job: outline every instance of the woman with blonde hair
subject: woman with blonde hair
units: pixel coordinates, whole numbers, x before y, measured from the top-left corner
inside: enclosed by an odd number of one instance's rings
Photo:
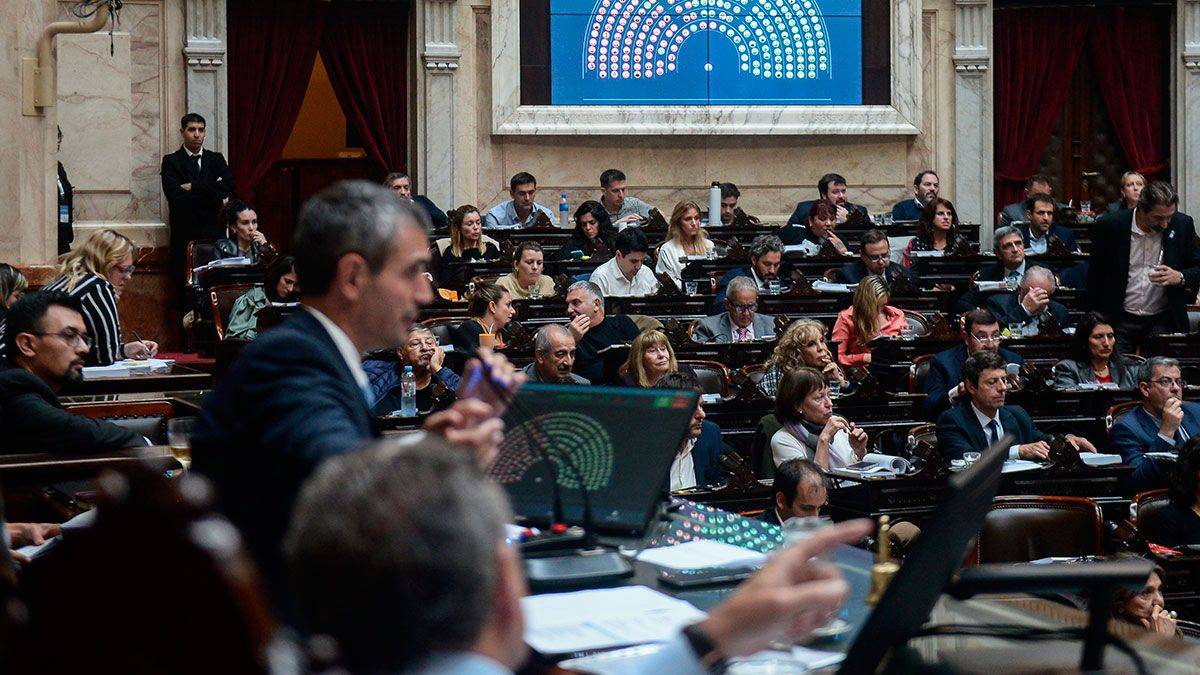
[[[19,269],[6,263],[0,263],[0,320],[15,301],[19,299],[28,287],[27,279]]]
[[[148,358],[157,353],[158,345],[152,341],[135,341],[122,344],[120,326],[116,305],[134,271],[134,244],[129,238],[111,229],[103,229],[92,235],[84,244],[60,257],[60,275],[49,283],[43,290],[64,292],[80,301],[83,308],[83,318],[93,346],[86,360],[87,365],[108,365],[125,358]]]
[[[846,375],[834,360],[826,341],[828,330],[824,324],[814,319],[803,319],[794,322],[787,328],[767,362],[764,374],[758,385],[760,390],[771,399],[776,397],[778,385],[786,373],[802,367],[809,367],[820,371],[829,383],[837,382],[843,390],[849,385]]]
[[[713,252],[714,244],[700,226],[700,208],[695,202],[685,201],[677,204],[670,217],[666,239],[658,251],[658,260],[654,272],[667,274],[682,289],[682,275],[685,256],[706,256]]]
[[[469,271],[464,266],[451,275],[444,266],[449,263],[456,263],[475,260],[493,261],[499,258],[500,254],[497,241],[483,234],[481,214],[476,206],[468,204],[449,211],[447,215],[450,227],[450,236],[438,239],[434,243],[431,269],[437,271],[440,286],[465,286]]]
[[[664,374],[682,371],[665,333],[657,329],[647,329],[639,334],[632,342],[627,360],[618,370],[618,374],[622,376],[626,386],[651,388]],[[683,371],[692,372],[691,368],[685,365]]]
[[[832,338],[838,342],[838,363],[846,368],[868,366],[871,362],[871,349],[867,344],[877,337],[899,335],[907,324],[907,319],[903,311],[888,304],[890,297],[890,291],[886,281],[881,276],[871,275],[861,280],[853,296],[852,306],[840,312],[833,329]]]

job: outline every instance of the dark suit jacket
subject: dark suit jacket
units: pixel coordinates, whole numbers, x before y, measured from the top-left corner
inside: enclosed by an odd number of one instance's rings
[[[953,313],[960,314],[973,309],[987,306],[987,299],[985,294],[978,291],[973,286],[967,289],[955,304]],[[1003,263],[996,261],[982,267],[976,276],[975,281],[1001,281],[1008,275]],[[1026,269],[1032,264],[1027,259]]]
[[[898,203],[892,208],[891,213],[894,220],[899,221],[912,221],[919,220],[923,210],[923,207],[919,205],[914,197],[910,197]]]
[[[1024,325],[1030,321],[1031,317],[1018,300],[1017,292],[994,294],[987,297],[987,304],[1002,325],[1015,323]],[[1052,299],[1048,303],[1047,309],[1062,328],[1070,326],[1068,310],[1065,306]]]
[[[219,507],[241,531],[247,545],[259,563],[271,594],[285,613],[291,608],[280,600],[287,597],[281,543],[289,523],[294,502],[302,483],[324,459],[353,451],[380,434],[365,397],[328,332],[311,313],[302,309],[246,347],[223,379],[205,401],[192,438],[194,469],[214,481]]]
[[[69,222],[62,223],[57,212],[54,219],[58,224],[58,251],[60,255],[69,251],[73,238],[73,187],[68,178],[63,164],[58,161],[57,166],[58,181],[62,188],[62,193],[58,197],[59,208],[66,207]]]
[[[835,280],[839,283],[852,284],[858,283],[869,274],[865,264],[861,258],[853,262],[847,263],[837,269]],[[913,276],[910,270],[894,262],[890,262],[886,272],[887,280],[895,279],[898,274],[913,282]]]
[[[47,453],[64,454],[97,453],[147,445],[145,439],[127,429],[106,421],[92,419],[67,412],[62,406],[54,392],[40,378],[23,368],[13,367],[0,372],[0,453]]]
[[[1073,252],[1078,251],[1078,245],[1073,230],[1064,226],[1052,224],[1048,234],[1050,236],[1059,239],[1065,245],[1067,249]],[[1023,235],[1025,247],[1028,249],[1030,242],[1030,226],[1028,222],[1023,222],[1016,225]]]
[[[181,146],[177,151],[163,157],[160,174],[163,192],[167,198],[169,211],[171,265],[173,274],[181,279],[186,258],[187,243],[195,239],[220,238],[225,237],[225,229],[219,221],[218,213],[224,199],[231,197],[234,192],[233,179],[225,159],[220,153],[202,149],[201,167],[198,173],[186,150]],[[181,185],[191,183],[191,190],[183,190]]]
[[[412,198],[413,203],[417,204],[424,209],[430,218],[432,229],[440,231],[448,228],[448,219],[445,213],[430,200],[426,197],[422,195],[413,195]]]
[[[925,383],[926,400],[924,404],[928,419],[936,419],[938,415],[949,407],[948,390],[962,381],[961,370],[968,356],[965,343],[946,350],[935,355],[930,361],[930,368]],[[1014,352],[1000,348],[999,355],[1009,363],[1024,364],[1023,358]]]
[[[721,442],[720,427],[711,421],[705,420],[702,424],[701,434],[692,450],[692,455],[697,488],[721,483],[721,472],[720,459],[724,450]],[[668,475],[666,488],[669,492],[670,478]],[[675,453],[671,453],[671,461],[673,462]]]
[[[787,225],[800,224],[806,224],[809,211],[816,200],[807,200],[798,203],[796,208],[787,221]],[[847,202],[845,206],[848,211],[853,210],[861,212],[864,216],[868,215],[867,209],[863,206]]]
[[[729,283],[737,277],[749,277],[753,279],[750,266],[746,266],[729,270],[719,281],[712,305],[713,314],[726,311],[723,303],[726,297]],[[791,285],[790,280],[792,267],[790,263],[782,262],[780,268],[778,280],[782,291],[787,291]]]
[[[937,420],[937,438],[939,451],[948,459],[962,459],[963,453],[973,451],[981,452],[991,445],[968,400],[964,400],[954,407],[942,413]],[[999,411],[999,420],[1005,434],[1013,434],[1017,445],[1045,440],[1047,436],[1035,427],[1028,413],[1018,406],[1004,406]]]
[[[1122,315],[1128,277],[1132,214],[1132,210],[1120,210],[1100,217],[1092,231],[1091,257],[1087,285],[1091,309],[1101,312],[1115,320]],[[1176,212],[1163,234],[1163,264],[1183,273],[1183,285],[1166,287],[1167,313],[1174,330],[1184,332],[1188,331],[1187,304],[1195,297],[1197,286],[1200,282],[1200,246],[1197,242],[1193,219],[1188,215]]]
[[[1135,493],[1167,486],[1169,468],[1160,465],[1145,455],[1149,452],[1175,452],[1177,445],[1166,441],[1158,435],[1159,425],[1145,409],[1140,406],[1116,420],[1112,430],[1111,439],[1111,449],[1121,455],[1123,463],[1135,469],[1130,477],[1130,489]],[[1192,438],[1200,434],[1200,404],[1184,402],[1183,407],[1184,417],[1181,425]]]

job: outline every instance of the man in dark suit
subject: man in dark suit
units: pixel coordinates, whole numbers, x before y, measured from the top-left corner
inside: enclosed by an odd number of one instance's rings
[[[828,503],[828,489],[825,476],[819,466],[807,459],[794,458],[781,463],[775,470],[771,505],[763,513],[760,520],[776,525],[780,525],[789,518],[796,517],[802,518],[819,516],[821,511]]]
[[[890,281],[902,276],[912,283],[913,278],[910,270],[890,260],[890,245],[886,233],[878,229],[869,229],[860,236],[860,260],[843,265],[837,270],[835,279],[838,283],[857,284],[865,277],[871,275],[879,275]]]
[[[380,433],[371,412],[372,395],[360,354],[405,343],[407,328],[418,318],[420,305],[433,299],[431,288],[423,273],[429,258],[429,243],[415,208],[376,183],[340,182],[315,195],[302,209],[294,242],[297,272],[305,291],[303,309],[249,345],[204,403],[192,440],[195,471],[210,477],[217,489],[219,507],[240,530],[264,573],[270,595],[286,616],[290,611],[280,547],[300,485],[324,459],[356,450]],[[426,419],[425,429],[479,449],[503,427],[495,416],[505,392],[520,381],[504,358],[483,353],[487,366],[469,365],[455,405]]]
[[[219,239],[227,236],[219,220],[219,211],[225,200],[234,194],[234,183],[226,160],[220,153],[203,149],[206,132],[206,120],[197,113],[188,113],[181,118],[180,133],[184,143],[179,150],[163,157],[160,174],[163,191],[168,201],[170,233],[170,271],[172,280],[181,289],[187,280],[186,251],[189,242],[198,239]]]
[[[1078,252],[1078,246],[1074,233],[1070,228],[1053,223],[1056,207],[1054,200],[1047,194],[1035,194],[1027,200],[1026,221],[1015,225],[1023,234],[1025,248],[1028,253],[1038,255],[1046,253],[1051,240],[1058,239],[1070,252]]]
[[[702,401],[698,398],[689,426],[673,456],[667,481],[667,491],[695,487],[704,487],[721,483],[721,457],[724,453],[719,426],[706,419]],[[655,388],[693,391],[700,392],[699,382],[692,372],[672,372],[663,376],[654,384]]]
[[[0,447],[6,453],[96,453],[147,445],[146,440],[127,429],[106,421],[96,420],[66,412],[56,394],[65,385],[81,380],[85,358],[91,347],[79,300],[60,292],[40,291],[26,294],[8,309],[4,339],[9,368],[0,371],[0,427],[3,438]]]
[[[726,312],[700,319],[692,333],[693,340],[704,343],[725,343],[775,339],[774,316],[758,313],[758,292],[754,281],[749,277],[736,277],[729,285],[727,295],[724,302]]]
[[[1112,320],[1120,351],[1130,353],[1144,346],[1151,335],[1166,332],[1188,332],[1187,306],[1195,296],[1200,279],[1200,250],[1192,217],[1177,212],[1179,197],[1169,183],[1155,181],[1142,190],[1137,209],[1107,213],[1099,218],[1093,231],[1088,281],[1090,308],[1102,312]]]
[[[823,176],[818,183],[818,190],[821,200],[825,200],[836,208],[836,223],[842,223],[846,221],[851,211],[858,211],[864,218],[869,217],[866,207],[848,202],[847,191],[848,191],[846,179],[838,174],[830,173]],[[806,224],[809,211],[814,200],[798,202],[796,209],[788,220],[786,225]]]
[[[1026,260],[1023,235],[1014,225],[996,229],[993,235],[993,247],[998,261],[983,266],[975,277],[975,282],[992,282],[1005,281],[1011,284],[1010,288],[1015,288],[1024,275],[1026,267]],[[956,303],[953,311],[960,313],[979,307],[986,307],[986,295],[973,286],[965,292]]]
[[[936,354],[930,361],[930,367],[925,382],[926,399],[924,404],[928,419],[936,420],[940,413],[956,403],[966,390],[962,382],[962,366],[970,355],[983,351],[997,352],[1008,363],[1024,364],[1020,355],[1000,347],[1001,327],[992,312],[986,309],[975,309],[965,314],[962,323],[962,334],[963,344]]]
[[[57,164],[57,175],[58,211],[57,215],[58,231],[58,254],[61,255],[69,251],[73,238],[73,224],[74,220],[73,203],[73,187],[69,180],[63,164],[60,160]],[[57,149],[61,154],[61,145],[64,137],[60,126],[57,131]]]
[[[913,183],[913,196],[896,204],[891,211],[892,218],[897,221],[915,221],[919,219],[925,206],[937,197],[939,188],[939,180],[937,174],[931,170],[924,170],[915,177]]]
[[[1039,266],[1029,266],[1021,280],[1015,293],[1000,293],[989,296],[987,300],[988,306],[1002,324],[1009,327],[1019,326],[1020,336],[1036,336],[1040,331],[1040,325],[1044,317],[1052,316],[1060,328],[1067,328],[1069,324],[1069,315],[1066,307],[1052,299],[1056,287],[1054,275],[1049,269]]]
[[[955,407],[942,413],[937,421],[937,438],[939,451],[948,459],[962,459],[965,452],[981,452],[1007,434],[1014,435],[1014,443],[1009,449],[1009,459],[1046,460],[1049,456],[1048,436],[1036,428],[1027,412],[1018,406],[1005,406],[1008,383],[1005,360],[995,352],[984,351],[971,355],[962,367],[963,382],[969,396]],[[1082,451],[1095,452],[1095,447],[1086,439],[1067,434],[1066,439]]]
[[[728,270],[719,283],[712,305],[714,313],[722,311],[729,283],[734,279],[740,277],[749,277],[756,283],[760,293],[768,292],[771,280],[779,281],[780,292],[790,288],[791,265],[782,262],[783,242],[775,235],[760,235],[753,240],[748,250],[751,262],[749,266]]]
[[[392,172],[387,175],[383,182],[384,186],[390,189],[400,198],[418,204],[429,217],[431,227],[435,230],[445,230],[448,226],[448,220],[446,214],[425,196],[412,194],[410,177],[404,172]]]
[[[1134,493],[1167,487],[1171,463],[1161,465],[1147,453],[1176,454],[1180,446],[1189,439],[1200,434],[1200,404],[1183,402],[1182,398],[1184,386],[1178,360],[1156,355],[1140,365],[1138,379],[1144,404],[1117,419],[1112,428],[1112,449],[1121,455],[1123,463],[1134,468],[1130,478],[1130,488]]]
[[[1022,221],[1026,218],[1027,206],[1027,200],[1036,194],[1042,194],[1052,196],[1053,190],[1048,177],[1043,174],[1033,174],[1025,183],[1024,196],[1022,200],[1005,206],[1002,211],[996,227],[1006,227]]]

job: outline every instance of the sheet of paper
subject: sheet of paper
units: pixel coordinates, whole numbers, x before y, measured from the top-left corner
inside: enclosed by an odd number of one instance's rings
[[[1007,288],[1006,282],[1002,281],[978,281],[974,284],[979,291],[993,291],[1006,290]]]
[[[849,284],[829,282],[822,279],[818,279],[812,283],[812,288],[820,292],[835,293],[850,293],[858,284]]]
[[[761,566],[766,562],[766,556],[759,552],[712,540],[697,540],[676,545],[657,548],[646,549],[639,555],[638,559],[658,566],[678,570]]]
[[[922,251],[910,251],[909,253],[910,257],[922,258],[939,257],[945,257],[945,250],[924,250]]]
[[[791,652],[789,662],[780,663],[789,658],[788,652],[776,651],[765,651],[745,658],[733,659],[732,664],[741,664],[749,672],[803,672],[836,665],[845,659],[845,653],[816,650],[801,646],[794,646]],[[632,672],[639,672],[638,667],[646,667],[645,662],[663,649],[662,644],[652,644],[599,653],[561,662],[558,666],[574,672],[584,672],[594,675],[621,675]]]
[[[48,539],[42,544],[25,546],[16,551],[34,560],[54,549],[62,540],[62,534]],[[96,509],[90,509],[61,524],[64,532],[90,527],[94,523],[96,515]]]
[[[626,587],[530,596],[521,600],[525,621],[525,643],[542,654],[559,654],[670,640],[684,626],[704,618],[706,614],[685,601],[675,599],[644,586]]]
[[[1005,460],[1001,470],[1002,473],[1012,473],[1025,471],[1038,470],[1044,468],[1042,464],[1030,460],[1014,459]]]
[[[108,366],[103,366],[83,367],[82,374],[84,380],[112,379],[132,377],[132,368],[121,363],[115,363]]]
[[[1121,464],[1121,458],[1119,455],[1103,453],[1094,453],[1082,452],[1078,455],[1085,465],[1093,467]]]

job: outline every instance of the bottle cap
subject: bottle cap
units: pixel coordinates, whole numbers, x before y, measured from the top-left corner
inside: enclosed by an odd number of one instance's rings
[[[404,372],[412,372],[413,370],[412,366],[410,365],[405,365],[404,368]]]

